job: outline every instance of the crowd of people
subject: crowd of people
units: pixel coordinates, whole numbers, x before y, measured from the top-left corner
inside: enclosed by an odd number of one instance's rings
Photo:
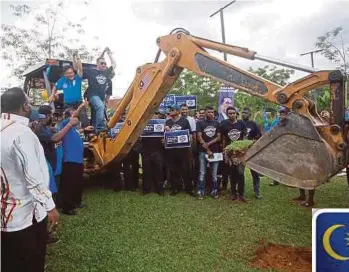
[[[65,109],[62,115],[55,113],[51,105],[43,105],[34,111],[28,98],[21,88],[12,88],[4,92],[1,97],[1,237],[1,255],[3,271],[44,271],[46,245],[59,240],[53,235],[60,219],[57,209],[61,207],[61,213],[71,216],[77,215],[77,210],[85,207],[82,201],[84,166],[84,145],[82,135],[97,134],[106,130],[105,121],[105,105],[112,91],[111,79],[114,74],[115,63],[107,47],[97,61],[97,69],[83,68],[76,52],[73,57],[73,66],[69,66],[64,69],[64,76],[58,80],[50,98],[50,103],[58,99],[58,90],[63,90]],[[160,110],[155,113],[153,119],[166,119],[164,131],[188,130],[190,135],[190,147],[166,149],[163,137],[141,137],[128,155],[118,164],[112,183],[115,191],[125,190],[136,191],[139,187],[144,195],[155,192],[164,197],[166,187],[170,187],[170,195],[174,196],[183,191],[191,196],[201,200],[208,196],[217,199],[227,189],[230,180],[230,199],[235,202],[246,203],[245,188],[245,167],[241,164],[229,164],[223,155],[225,147],[234,141],[239,141],[244,139],[257,140],[262,136],[262,131],[268,131],[284,119],[288,110],[282,106],[277,117],[272,120],[266,113],[264,117],[264,127],[260,128],[252,119],[252,110],[246,106],[240,113],[236,107],[226,106],[222,122],[212,106],[199,110],[195,116],[190,116],[188,106],[174,104],[166,111]],[[262,199],[260,187],[260,175],[251,169],[254,195],[257,199]],[[305,192],[301,190],[300,200],[312,207],[314,193],[310,192],[306,201]],[[84,78],[88,80],[88,87],[83,98],[81,94],[81,83]],[[112,64],[108,69],[104,56],[106,52],[109,56]],[[86,107],[91,107],[91,121],[87,116]],[[142,183],[140,183],[140,167],[142,167]],[[270,185],[278,185],[274,181]]]
[[[174,104],[166,112],[162,110],[157,111],[153,117],[155,119],[166,119],[165,126],[165,131],[171,131],[188,130],[191,137],[191,147],[165,149],[164,138],[154,137],[141,137],[136,146],[125,159],[120,163],[115,184],[115,190],[136,190],[140,187],[139,174],[140,163],[139,155],[142,159],[142,194],[154,192],[164,196],[164,188],[170,187],[170,195],[174,196],[183,191],[202,200],[207,194],[216,199],[220,197],[220,191],[226,191],[230,182],[230,188],[231,200],[236,201],[247,202],[245,195],[245,170],[242,164],[235,165],[228,162],[224,155],[224,148],[232,142],[245,139],[256,140],[260,138],[265,130],[277,125],[279,121],[286,116],[287,108],[280,108],[279,116],[270,121],[266,115],[264,119],[265,128],[261,129],[255,121],[251,120],[252,112],[250,108],[246,107],[240,113],[235,107],[227,107],[226,112],[227,119],[218,122],[218,116],[214,108],[209,106],[198,111],[195,116],[190,116],[187,104],[178,105]],[[260,191],[260,176],[256,171],[250,170],[253,182],[254,195],[258,200],[263,198]],[[120,174],[121,171],[124,175],[123,183]],[[222,155],[214,159],[214,154]],[[269,185],[274,185],[279,183],[273,182]]]
[[[112,88],[111,79],[114,74],[115,63],[110,51],[107,47],[97,61],[96,68],[83,68],[76,51],[73,56],[73,66],[64,67],[64,76],[57,81],[50,97],[51,105],[42,105],[37,110],[33,109],[27,96],[21,88],[10,88],[1,95],[1,261],[2,271],[22,271],[43,272],[45,266],[46,244],[60,241],[54,236],[59,220],[58,206],[62,213],[68,215],[75,215],[78,208],[84,208],[82,197],[84,166],[84,146],[81,134],[86,133],[99,133],[106,130],[104,119],[105,105],[110,96]],[[53,103],[60,95],[57,90],[63,91],[65,109],[63,114],[55,114]],[[82,79],[87,79],[89,86],[85,93],[84,100],[81,96]],[[111,65],[108,69],[104,56],[105,52],[110,56]],[[86,106],[91,106],[91,121],[87,119]]]

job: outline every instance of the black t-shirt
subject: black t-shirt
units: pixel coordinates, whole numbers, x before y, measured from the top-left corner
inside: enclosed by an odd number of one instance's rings
[[[256,122],[255,122],[251,120],[246,120],[248,121],[243,121],[247,129],[247,136],[246,134],[247,139],[252,140],[258,139],[261,135],[261,131],[259,127]]]
[[[227,144],[230,144],[232,141],[243,140],[244,136],[246,136],[247,130],[247,129],[244,123],[240,120],[239,120],[235,123],[233,123],[228,119],[221,122],[221,126],[220,129],[222,134],[227,140],[228,141]]]
[[[184,117],[180,117],[180,119],[176,121],[175,121],[172,119],[167,119],[165,125],[170,127],[171,131],[176,131],[189,129],[189,133],[191,133],[191,129],[189,121],[185,118]]]
[[[110,78],[109,78],[113,69],[112,67],[109,68],[105,70],[100,70],[89,68],[84,68],[83,73],[83,78],[88,80],[88,89],[85,94],[86,98],[90,98],[93,96],[99,96],[104,102],[106,93],[109,95],[113,94],[112,93],[112,86]]]
[[[54,172],[55,171],[56,165],[56,153],[55,144],[51,139],[53,135],[53,134],[48,126],[42,126],[37,134],[37,136],[44,150],[45,156],[51,165],[51,166]]]
[[[197,133],[201,132],[202,139],[207,143],[216,138],[218,133],[220,133],[220,126],[218,121],[214,120],[203,120],[205,121],[201,121],[197,122]],[[216,143],[211,145],[210,144],[209,149],[214,153],[218,153],[219,151],[219,143]],[[206,152],[206,151],[202,146],[200,143],[198,146],[198,151],[201,152]]]

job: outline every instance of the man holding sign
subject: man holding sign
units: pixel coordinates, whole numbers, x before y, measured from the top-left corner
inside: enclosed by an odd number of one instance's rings
[[[219,125],[218,121],[214,120],[214,111],[213,107],[208,106],[206,109],[206,120],[197,123],[197,137],[199,145],[198,146],[200,169],[199,181],[198,190],[198,199],[203,199],[205,192],[205,176],[207,168],[207,162],[209,161],[212,171],[212,187],[211,196],[216,199],[218,198],[217,187],[217,172],[220,159],[218,157],[223,154],[219,152],[219,147],[220,137]]]
[[[176,148],[169,149],[168,143],[164,143],[167,147],[166,152],[166,157],[168,161],[171,172],[171,181],[172,193],[169,195],[175,195],[179,193],[182,189],[182,185],[181,181],[184,180],[185,190],[189,195],[193,195],[193,185],[190,179],[189,158],[189,147],[181,147],[181,145],[177,144]],[[177,132],[187,130],[191,133],[191,129],[188,120],[180,116],[180,108],[177,104],[173,104],[170,109],[170,116],[171,118],[166,121],[165,126],[165,131]],[[168,140],[174,137],[168,137]],[[165,139],[166,142],[166,136]]]
[[[143,182],[143,195],[150,193],[152,190],[152,185],[154,185],[156,191],[160,196],[164,196],[164,190],[163,186],[164,182],[164,147],[162,141],[164,130],[164,124],[157,124],[150,126],[151,130],[146,128],[142,136],[142,152]],[[149,122],[150,123],[153,121],[159,121],[161,115],[156,113],[153,117],[154,119]],[[148,134],[144,134],[146,130]],[[148,136],[151,134],[153,136]]]

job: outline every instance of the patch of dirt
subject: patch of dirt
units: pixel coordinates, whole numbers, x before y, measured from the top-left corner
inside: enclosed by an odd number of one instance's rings
[[[277,270],[291,272],[312,272],[312,251],[311,247],[296,247],[286,246],[274,244],[266,244],[262,242],[262,246],[256,251],[256,257],[252,261],[250,266],[263,269],[268,269],[272,268]]]

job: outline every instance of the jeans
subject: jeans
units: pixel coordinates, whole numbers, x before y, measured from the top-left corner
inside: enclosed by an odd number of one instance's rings
[[[229,170],[230,171],[231,179],[231,192],[232,196],[235,196],[238,191],[239,196],[242,197],[244,196],[245,181],[244,172],[244,166],[240,164],[241,165],[232,165]]]
[[[260,175],[256,172],[251,169],[250,168],[251,177],[252,175],[253,185],[254,192],[258,197],[260,194]]]
[[[204,195],[205,191],[205,177],[207,169],[207,164],[208,162],[205,156],[206,152],[199,152],[199,160],[200,168],[199,179],[199,183],[198,188],[199,194]],[[212,169],[212,190],[211,195],[213,195],[217,194],[217,172],[219,164],[218,160],[217,162],[210,162],[210,165]]]
[[[89,101],[91,106],[91,108],[92,114],[91,112],[92,125],[97,133],[105,130],[105,123],[104,118],[105,118],[104,114],[105,106],[104,101],[98,96],[92,96]]]

